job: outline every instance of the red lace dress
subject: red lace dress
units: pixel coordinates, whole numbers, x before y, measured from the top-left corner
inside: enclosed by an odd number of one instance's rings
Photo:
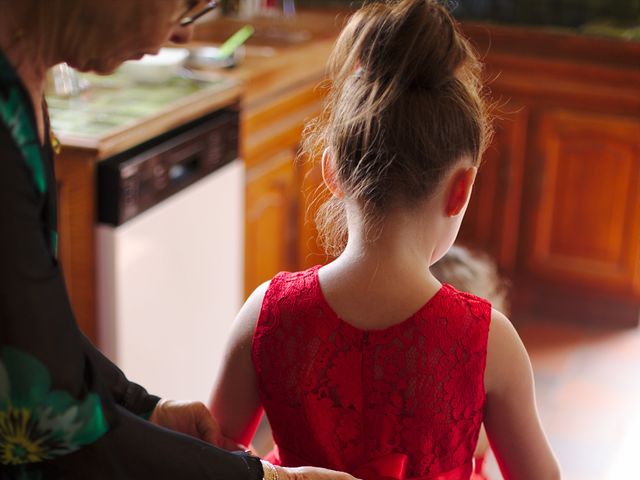
[[[278,274],[271,282],[264,299],[253,339],[252,356],[262,403],[271,424],[276,445],[271,460],[285,466],[311,465],[346,471],[364,479],[410,478],[448,480],[471,478],[473,454],[482,420],[485,395],[483,382],[491,307],[487,301],[444,285],[429,302],[407,320],[382,330],[361,330],[341,320],[326,303],[319,285],[317,266],[303,272]]]

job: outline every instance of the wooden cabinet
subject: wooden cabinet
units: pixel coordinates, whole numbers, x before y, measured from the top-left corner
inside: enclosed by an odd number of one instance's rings
[[[282,270],[298,270],[304,268],[310,260],[309,253],[314,250],[311,245],[315,241],[313,225],[305,221],[307,208],[311,200],[305,193],[315,191],[315,184],[319,181],[316,168],[300,156],[300,142],[305,124],[318,115],[322,104],[323,92],[314,81],[270,100],[267,104],[245,109],[242,123],[243,155],[246,167],[245,294],[250,294],[256,287]]]
[[[480,51],[488,52],[484,58],[491,94],[498,106],[495,137],[486,154],[460,237],[461,242],[492,253],[513,284],[515,315],[532,314],[536,317],[558,318],[609,325],[637,325],[640,320],[640,43],[614,41],[541,31],[469,24],[464,27]]]
[[[94,197],[94,175],[95,155],[79,149],[65,148],[56,161],[56,174],[58,199],[59,260],[62,266],[67,287],[77,322],[81,329],[93,342],[97,342],[97,327],[95,321],[95,309],[94,222],[95,218]]]
[[[640,119],[601,115],[575,111],[550,111],[540,114],[532,128],[530,168],[533,180],[530,186],[530,207],[527,220],[526,241],[523,254],[526,270],[538,279],[552,281],[562,278],[573,283],[602,288],[623,294],[639,294],[640,266]]]
[[[325,264],[332,259],[324,251],[319,238],[319,234],[316,227],[316,215],[318,210],[331,195],[323,182],[320,161],[323,152],[316,152],[312,159],[304,157],[299,158],[301,181],[301,187],[298,194],[298,234],[297,251],[298,269],[306,269],[318,264]]]
[[[297,265],[296,245],[297,239],[297,191],[299,186],[294,165],[296,151],[283,150],[264,160],[261,165],[248,171],[246,176],[245,261],[245,290],[248,295],[256,286],[269,279],[278,271],[295,269]]]

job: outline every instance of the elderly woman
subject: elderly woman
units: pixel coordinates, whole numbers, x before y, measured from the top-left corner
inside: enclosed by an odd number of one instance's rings
[[[347,475],[315,468],[282,469],[244,453],[232,453],[210,446],[210,442],[223,446],[218,427],[202,403],[162,401],[130,381],[81,334],[75,322],[56,255],[57,251],[55,176],[53,170],[53,155],[43,94],[47,68],[64,61],[79,70],[109,74],[124,61],[155,52],[167,41],[186,42],[191,34],[189,25],[208,4],[194,0],[0,0],[0,478],[49,478],[116,479],[145,478],[248,480],[267,478],[293,479],[353,479]],[[177,434],[159,425],[183,432]]]

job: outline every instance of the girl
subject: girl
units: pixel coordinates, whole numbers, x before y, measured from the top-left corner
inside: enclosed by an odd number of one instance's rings
[[[483,420],[505,478],[547,480],[559,478],[559,469],[542,430],[535,407],[532,373],[527,353],[508,319],[484,300],[439,283],[426,267],[444,255],[455,239],[470,196],[480,158],[490,130],[480,90],[478,61],[446,10],[434,0],[403,0],[393,3],[368,5],[353,16],[337,41],[332,60],[333,85],[327,109],[308,140],[310,152],[324,145],[323,177],[334,198],[324,207],[321,226],[334,231],[326,246],[342,249],[335,262],[296,273],[281,273],[255,291],[239,313],[213,397],[212,409],[225,435],[241,443],[249,443],[264,407],[271,424],[276,447],[270,458],[277,465],[292,466],[308,464],[344,470],[364,479],[400,478],[457,480],[471,478],[473,452]]]

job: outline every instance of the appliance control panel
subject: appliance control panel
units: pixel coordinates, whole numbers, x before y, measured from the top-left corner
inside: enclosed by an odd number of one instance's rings
[[[122,224],[239,157],[239,114],[237,106],[233,106],[214,112],[148,141],[131,149],[99,162],[97,167],[98,195],[98,222],[117,226]]]

